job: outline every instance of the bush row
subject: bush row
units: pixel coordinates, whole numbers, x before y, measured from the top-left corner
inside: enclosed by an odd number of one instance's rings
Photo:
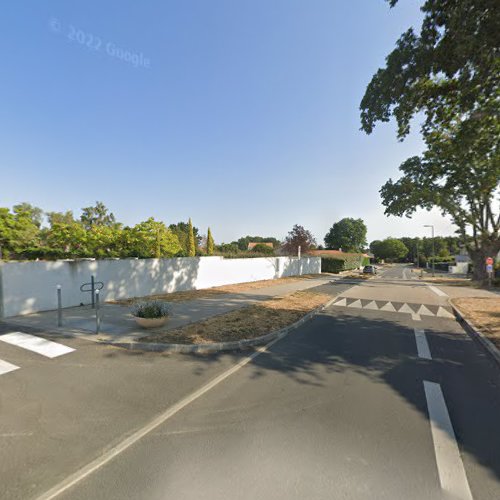
[[[353,270],[366,265],[370,264],[369,258],[361,255],[350,255],[348,256],[342,256],[344,257],[337,256],[333,257],[329,256],[321,256],[321,271],[324,272],[334,273],[338,273],[342,271]]]

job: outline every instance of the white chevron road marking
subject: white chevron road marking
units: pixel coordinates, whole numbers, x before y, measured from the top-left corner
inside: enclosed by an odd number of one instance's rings
[[[390,302],[384,305],[384,306],[380,308],[381,311],[396,312],[396,310],[392,303]]]
[[[19,369],[19,367],[15,365],[8,362],[4,361],[0,359],[0,375],[2,375],[18,369]]]

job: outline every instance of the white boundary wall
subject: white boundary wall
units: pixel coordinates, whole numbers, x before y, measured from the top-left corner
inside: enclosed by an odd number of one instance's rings
[[[270,279],[305,274],[316,274],[321,272],[321,257],[279,257],[236,259],[225,259],[221,257],[197,257],[193,258],[97,260],[4,262],[0,264],[0,318],[37,312],[56,308],[56,286],[61,284],[63,307],[75,306],[90,303],[90,293],[80,292],[80,285],[90,281],[91,275],[105,284],[101,294],[101,300],[105,301],[120,298],[128,298],[175,291],[207,288],[221,285]]]

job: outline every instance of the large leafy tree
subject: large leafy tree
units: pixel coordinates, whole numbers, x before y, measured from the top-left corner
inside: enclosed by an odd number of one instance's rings
[[[105,226],[112,227],[116,222],[114,214],[108,210],[104,203],[97,201],[95,206],[84,207],[80,218],[81,222],[87,230],[95,226]]]
[[[10,256],[22,256],[24,251],[28,249],[31,250],[40,246],[40,229],[41,219],[43,212],[39,209],[27,203],[14,206],[12,212],[7,208],[0,208],[0,258],[7,258]]]
[[[311,247],[316,245],[316,242],[311,232],[307,230],[302,226],[298,225],[294,225],[292,229],[288,234],[283,244],[283,248],[285,252],[292,255],[296,255],[298,252],[298,248],[300,247],[302,253],[306,253]]]
[[[366,239],[367,227],[362,219],[345,218],[333,224],[329,231],[325,236],[324,241],[327,248],[341,249],[347,252],[361,252],[367,244]]]
[[[374,254],[376,258],[381,259],[393,261],[402,259],[406,257],[409,251],[405,245],[400,239],[392,238],[386,238],[384,241],[376,240],[371,243],[370,248]]]
[[[179,253],[182,249],[177,236],[170,230],[166,226],[163,222],[155,221],[152,217],[130,228],[125,228],[121,234],[122,246],[128,255],[144,258],[151,258],[172,257]]]
[[[409,134],[412,121],[416,115],[423,117],[421,132],[427,148],[422,155],[409,158],[399,167],[403,177],[394,182],[391,178],[380,190],[386,214],[409,217],[419,208],[429,209],[437,207],[454,222],[475,263],[475,277],[482,280],[485,276],[484,257],[495,256],[500,249],[500,213],[498,199],[500,192],[500,158],[498,149],[500,137],[500,11],[497,0],[426,0],[421,8],[424,18],[419,34],[411,28],[404,33],[397,42],[396,47],[387,58],[385,67],[378,70],[369,84],[360,105],[362,129],[371,134],[377,122],[387,122],[394,116],[398,129],[398,137],[402,140]],[[390,0],[392,7],[398,0]]]

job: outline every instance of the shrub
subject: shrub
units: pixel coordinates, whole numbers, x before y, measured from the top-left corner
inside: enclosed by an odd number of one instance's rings
[[[323,272],[338,273],[342,271],[351,270],[356,269],[363,265],[364,259],[360,254],[348,254],[344,256],[321,256],[321,271]]]
[[[161,318],[169,315],[170,310],[169,306],[166,302],[157,300],[152,300],[150,301],[144,301],[136,303],[132,308],[131,312],[133,316],[141,318]]]
[[[258,253],[268,255],[274,255],[274,249],[262,243],[259,243],[253,247],[251,251],[255,253]]]

